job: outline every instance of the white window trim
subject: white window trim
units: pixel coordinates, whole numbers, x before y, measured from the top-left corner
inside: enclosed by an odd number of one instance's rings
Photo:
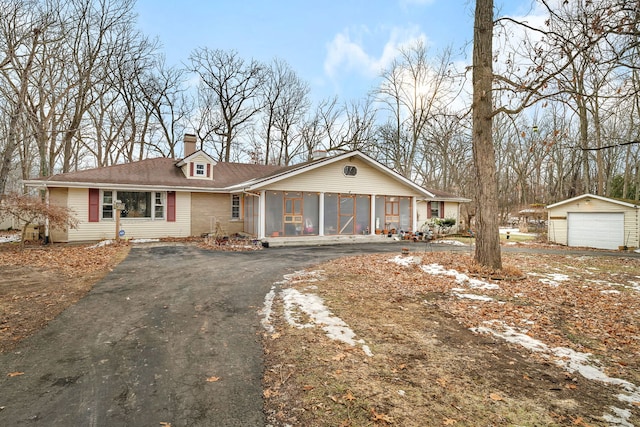
[[[100,189],[100,221],[106,221],[110,222],[115,221],[115,208],[113,212],[112,218],[103,218],[104,192],[108,191],[112,192],[112,199],[114,204],[117,199],[118,191],[129,192],[134,192],[151,193],[151,217],[133,218],[129,217],[121,218],[121,220],[132,221],[166,221],[167,211],[167,207],[166,203],[167,197],[167,191],[153,191],[131,190]],[[156,218],[155,214],[156,202],[155,195],[160,192],[164,216],[161,218]]]
[[[194,175],[192,176],[200,178],[202,177],[206,178],[206,163],[200,162],[195,162],[194,165]],[[201,170],[202,174],[198,172]],[[200,166],[202,169],[199,169]]]
[[[231,208],[230,217],[232,221],[240,221],[243,219],[242,216],[242,199],[240,195],[241,194],[231,194],[230,196],[231,202],[230,204]],[[238,200],[238,217],[234,216],[233,210],[234,206],[234,196],[237,196]]]

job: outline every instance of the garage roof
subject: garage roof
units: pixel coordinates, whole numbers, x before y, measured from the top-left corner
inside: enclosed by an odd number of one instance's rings
[[[637,209],[639,207],[637,204],[623,201],[621,200],[600,196],[587,193],[582,195],[569,199],[564,200],[547,206],[546,208],[549,209],[569,203],[584,199],[595,199],[603,201],[621,205],[626,207],[635,208]]]

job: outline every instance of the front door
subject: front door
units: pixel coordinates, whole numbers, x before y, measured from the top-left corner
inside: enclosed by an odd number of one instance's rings
[[[339,234],[344,235],[351,235],[355,234],[355,228],[356,200],[355,196],[351,195],[340,195],[339,202]]]
[[[303,226],[303,199],[301,193],[293,192],[291,193],[286,193],[284,199],[284,216],[283,214],[285,236],[293,236],[302,234]]]

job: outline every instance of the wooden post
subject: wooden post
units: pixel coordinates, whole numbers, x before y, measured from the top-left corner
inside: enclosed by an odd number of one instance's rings
[[[115,237],[116,241],[119,241],[120,239],[119,235],[120,225],[120,219],[121,213],[120,209],[117,208],[120,206],[116,206],[115,212],[116,220],[115,222],[116,226],[115,233]]]
[[[120,200],[116,200],[114,204],[115,216],[115,221],[116,226],[115,233],[115,237],[116,241],[120,241],[120,223],[121,211],[125,209],[125,205]]]

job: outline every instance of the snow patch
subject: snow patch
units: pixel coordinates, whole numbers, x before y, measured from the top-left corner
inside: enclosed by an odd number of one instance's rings
[[[275,289],[276,285],[273,285],[270,290],[265,296],[264,305],[260,313],[263,317],[261,320],[261,324],[265,330],[269,333],[274,334],[275,330],[271,322],[271,319],[273,303],[276,293]]]
[[[613,406],[609,408],[611,408],[613,415],[609,414],[605,414],[603,417],[604,420],[610,423],[614,426],[629,427],[634,427],[634,425],[628,421],[632,415],[630,410],[622,409]]]
[[[21,238],[20,234],[14,234],[10,235],[4,235],[0,236],[0,244],[5,243],[20,242]]]
[[[467,286],[474,289],[482,289],[486,290],[493,289],[499,289],[499,286],[479,279],[472,278],[465,274],[452,269],[448,270],[441,265],[434,263],[427,265],[422,265],[421,268],[424,272],[434,275],[442,275],[454,277],[457,283]]]
[[[373,353],[363,339],[357,339],[354,331],[340,318],[334,315],[325,305],[323,300],[317,295],[310,293],[304,293],[292,288],[286,288],[277,293],[276,286],[289,284],[317,282],[324,279],[322,270],[317,270],[312,272],[298,271],[284,276],[284,281],[274,283],[264,300],[264,305],[260,312],[263,317],[260,323],[268,333],[274,333],[275,329],[271,321],[274,300],[278,295],[282,298],[284,309],[284,317],[291,326],[298,328],[312,328],[318,326],[324,331],[329,338],[354,346],[360,345],[363,351],[367,356],[372,357]],[[313,284],[306,289],[315,288]]]
[[[624,391],[617,396],[620,401],[632,404],[640,400],[640,387],[626,380],[610,377],[601,369],[597,366],[597,362],[591,360],[591,354],[579,352],[563,347],[551,348],[544,343],[516,330],[500,321],[483,322],[488,325],[470,329],[477,333],[487,333],[503,339],[511,343],[518,344],[532,351],[544,353],[554,356],[554,363],[570,372],[578,372],[584,378],[618,386]],[[623,426],[630,425],[626,419],[630,418],[630,412],[623,410],[617,410],[616,415],[620,420],[617,424]]]
[[[410,257],[398,255],[397,256],[389,260],[389,261],[397,264],[403,266],[409,266],[422,263],[421,262],[421,258],[420,257],[408,256]]]
[[[456,246],[467,246],[466,244],[456,240],[437,240],[436,242],[440,244],[444,244]]]
[[[482,295],[473,294],[465,293],[457,293],[455,292],[452,294],[459,298],[463,299],[467,299],[479,301],[490,302],[494,301],[494,299],[493,298]]]
[[[549,273],[545,274],[531,273],[527,273],[531,276],[540,276],[539,282],[546,284],[550,286],[556,287],[560,286],[561,282],[567,281],[571,278],[568,275],[559,273]]]

